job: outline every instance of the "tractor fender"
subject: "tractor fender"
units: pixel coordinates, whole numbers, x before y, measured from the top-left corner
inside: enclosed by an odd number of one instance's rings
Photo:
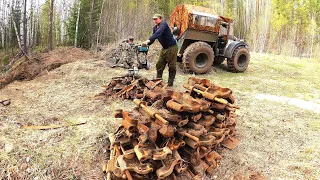
[[[243,41],[229,41],[225,50],[224,55],[227,58],[232,58],[232,55],[234,51],[237,47],[241,46],[245,47],[249,49],[249,45]]]

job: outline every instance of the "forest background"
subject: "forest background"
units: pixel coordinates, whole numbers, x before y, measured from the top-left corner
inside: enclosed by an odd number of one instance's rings
[[[192,0],[111,0],[0,0],[0,55],[3,66],[22,49],[26,53],[39,49],[49,50],[58,46],[74,46],[86,49],[93,49],[106,44],[116,42],[131,35],[140,40],[144,40],[151,35],[153,23],[151,19],[154,13],[162,13],[168,22],[170,15],[176,5],[183,3],[198,5],[212,9],[212,13],[232,18],[235,23],[235,36],[241,39],[245,39],[250,45],[252,51],[286,55],[299,57],[320,58],[320,0],[204,0],[197,1]]]

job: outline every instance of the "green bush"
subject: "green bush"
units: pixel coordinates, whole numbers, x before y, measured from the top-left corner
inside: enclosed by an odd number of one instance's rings
[[[9,56],[4,56],[1,60],[1,64],[3,65],[7,65],[9,62]]]

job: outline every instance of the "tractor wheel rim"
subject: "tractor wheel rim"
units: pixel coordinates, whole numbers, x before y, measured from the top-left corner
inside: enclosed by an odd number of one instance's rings
[[[246,65],[247,57],[245,54],[241,54],[238,59],[238,66],[243,67]]]
[[[209,57],[208,56],[206,53],[201,53],[197,55],[195,61],[196,66],[200,68],[202,68],[206,66],[208,62]]]

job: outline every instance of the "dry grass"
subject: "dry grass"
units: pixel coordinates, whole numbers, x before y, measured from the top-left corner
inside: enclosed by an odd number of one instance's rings
[[[101,86],[109,81],[112,77],[124,74],[125,70],[121,69],[111,69],[105,66],[105,60],[88,59],[67,64],[31,81],[21,82],[15,82],[0,90],[0,99],[11,98],[12,104],[7,107],[0,106],[0,178],[53,179],[102,179],[101,165],[106,157],[105,149],[107,133],[112,132],[119,126],[119,120],[112,118],[112,111],[121,108],[130,109],[134,107],[133,103],[129,101],[115,100],[105,104],[94,96],[103,90]],[[237,126],[241,143],[235,151],[222,150],[223,160],[220,167],[215,174],[218,179],[229,179],[235,174],[247,174],[253,172],[260,173],[269,179],[319,179],[320,159],[319,145],[320,123],[320,115],[316,113],[283,103],[256,99],[255,94],[266,94],[296,98],[319,103],[319,92],[320,82],[318,78],[320,65],[318,60],[302,60],[294,58],[290,59],[284,57],[259,54],[252,54],[251,64],[247,72],[239,74],[230,73],[224,70],[225,66],[221,65],[209,74],[200,76],[209,79],[218,84],[233,89],[237,104],[243,108],[238,112],[239,117]],[[87,124],[78,126],[45,131],[23,130],[18,127],[22,124],[39,125],[58,124],[66,122],[78,122],[87,119]],[[189,75],[183,74],[179,71],[175,85],[175,89],[183,91],[182,84],[188,79]],[[155,76],[154,61],[151,71],[142,70],[141,74],[146,77],[151,78]],[[152,57],[157,57],[157,52],[151,52]],[[167,80],[167,72],[163,77]]]

